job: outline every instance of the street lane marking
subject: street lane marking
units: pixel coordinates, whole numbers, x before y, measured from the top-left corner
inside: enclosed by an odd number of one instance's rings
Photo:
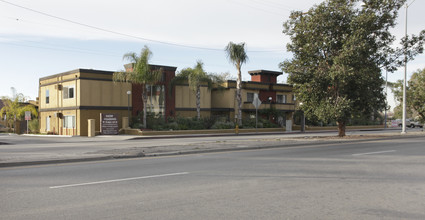
[[[356,156],[367,155],[376,154],[387,153],[394,152],[397,150],[388,150],[390,151],[385,151],[371,152],[366,153],[352,154],[352,156]]]
[[[108,183],[135,180],[142,179],[155,178],[162,177],[173,176],[189,174],[189,172],[179,172],[181,173],[176,173],[164,174],[147,176],[137,177],[120,179],[108,180],[103,181],[91,182],[75,184],[64,185],[56,186],[52,186],[48,188],[53,189],[72,187],[83,186],[89,185],[102,184]]]

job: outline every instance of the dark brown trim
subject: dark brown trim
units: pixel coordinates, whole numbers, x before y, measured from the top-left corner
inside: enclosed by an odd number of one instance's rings
[[[285,92],[292,93],[292,91],[290,90],[273,90],[271,91],[280,92]]]
[[[253,109],[242,109],[243,112],[254,112],[257,110]],[[276,111],[283,112],[295,112],[295,110],[281,110],[275,109]],[[258,111],[265,110],[263,109],[258,109]]]
[[[271,103],[274,105],[295,105],[295,103]],[[269,104],[269,103],[268,102],[268,104]]]
[[[236,110],[233,108],[212,108],[211,111],[214,112],[233,112]]]
[[[80,80],[86,80],[103,81],[112,81],[114,80],[110,79],[94,78],[84,77],[77,77],[79,78],[71,79],[64,80],[48,83],[44,84],[40,84],[40,87],[45,86],[46,86],[62,83],[71,81]]]
[[[77,73],[90,73],[106,75],[111,75],[115,72],[109,71],[100,70],[88,69],[76,69],[74,70],[73,70],[57,74],[52,75],[44,77],[43,77],[39,79],[40,81],[45,80],[62,76],[64,76]]]
[[[197,111],[197,109],[195,108],[175,108],[175,111]],[[202,108],[199,110],[204,111],[211,111],[211,109],[209,108]]]

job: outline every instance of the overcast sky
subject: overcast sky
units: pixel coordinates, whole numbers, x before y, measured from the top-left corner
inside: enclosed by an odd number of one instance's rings
[[[17,91],[33,99],[38,96],[38,80],[42,77],[81,68],[115,71],[123,69],[122,55],[127,52],[140,52],[144,45],[149,46],[153,53],[151,64],[174,66],[180,70],[186,67],[192,67],[199,59],[203,61],[206,72],[219,73],[227,72],[236,77],[236,70],[227,60],[224,49],[229,41],[246,43],[248,52],[249,60],[243,67],[243,80],[249,80],[248,70],[266,69],[279,71],[278,64],[285,59],[290,58],[291,54],[286,52],[285,46],[288,42],[288,38],[282,34],[282,25],[292,10],[307,10],[321,0],[300,0],[296,1],[272,0],[159,0],[152,1],[140,0],[77,0],[69,1],[47,0],[0,0],[0,65],[1,69],[0,96],[11,96],[10,87],[15,87]],[[409,8],[408,34],[418,34],[425,26],[422,14],[425,7],[425,0],[415,0]],[[405,11],[403,7],[399,12],[398,26],[392,30],[398,39],[404,35],[404,27]],[[425,67],[425,55],[421,55],[408,65],[408,76],[417,69]],[[389,81],[395,81],[403,78],[404,69],[389,74]],[[287,74],[278,78],[278,82],[286,82]]]

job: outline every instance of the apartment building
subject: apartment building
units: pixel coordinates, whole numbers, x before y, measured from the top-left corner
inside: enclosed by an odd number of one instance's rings
[[[282,72],[263,70],[256,70],[247,72],[251,75],[251,80],[242,82],[241,92],[242,98],[242,118],[252,117],[251,118],[255,117],[256,108],[252,103],[256,94],[262,103],[258,110],[274,109],[274,111],[280,112],[281,118],[270,119],[281,124],[285,124],[286,120],[291,120],[295,109],[295,98],[292,92],[292,86],[287,84],[281,84],[277,83],[277,77],[282,74]],[[214,115],[222,115],[227,116],[229,119],[233,119],[237,113],[238,106],[236,98],[236,81],[228,81],[223,84],[224,89],[213,89],[211,96],[211,113]]]
[[[194,92],[190,90],[188,84],[177,85],[170,89],[170,82],[175,77],[176,67],[156,65],[151,65],[152,69],[162,70],[162,80],[155,85],[142,85],[120,82],[113,82],[112,77],[115,72],[89,69],[78,69],[41,78],[39,82],[39,104],[40,132],[67,135],[73,135],[88,136],[88,119],[95,119],[95,132],[100,132],[100,114],[116,114],[118,119],[118,128],[122,127],[122,118],[130,116],[140,116],[143,111],[142,92],[143,86],[145,86],[148,96],[147,111],[166,118],[175,116],[190,117],[196,117],[196,100]],[[295,107],[295,101],[292,92],[292,86],[285,84],[277,84],[277,78],[282,72],[263,70],[249,71],[252,80],[242,82],[243,117],[252,117],[255,113],[255,108],[252,102],[256,93],[263,104],[258,109],[267,109],[271,108],[282,113],[283,117],[271,120],[281,123],[292,118]],[[236,90],[236,82],[231,80],[224,83],[221,89],[208,90],[206,85],[201,86],[201,117],[207,117],[221,115],[233,120],[237,111]],[[128,63],[125,67],[127,71],[132,71],[132,65]]]

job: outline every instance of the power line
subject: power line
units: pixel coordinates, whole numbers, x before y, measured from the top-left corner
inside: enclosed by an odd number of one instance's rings
[[[108,54],[101,52],[97,52],[95,51],[75,48],[64,48],[45,46],[31,45],[15,43],[13,42],[4,42],[0,41],[0,44],[7,45],[17,46],[22,47],[26,47],[42,49],[49,50],[61,51],[77,53],[91,54],[98,55],[109,56],[114,57],[118,57],[119,55]],[[25,42],[26,41],[21,40],[21,41]],[[32,41],[28,41],[26,42],[30,42]],[[33,42],[36,43],[38,42]]]
[[[59,20],[63,21],[77,25],[105,32],[130,38],[157,43],[179,47],[180,47],[203,50],[218,51],[224,51],[224,49],[211,48],[188,45],[181,44],[164,41],[156,40],[142,37],[128,34],[115,31],[95,26],[75,21],[57,16],[53,15],[40,11],[30,8],[9,2],[4,0],[0,0],[2,2],[13,6],[33,12],[39,14]],[[267,50],[249,51],[246,52],[276,52],[281,50],[276,49],[274,50]]]

